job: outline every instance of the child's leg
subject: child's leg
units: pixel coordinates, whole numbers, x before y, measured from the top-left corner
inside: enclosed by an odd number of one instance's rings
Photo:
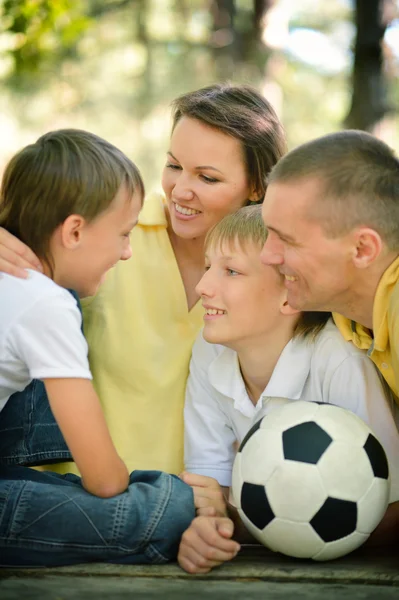
[[[32,465],[48,464],[55,462],[71,461],[72,457],[50,408],[44,385],[40,380],[33,380],[23,391],[13,394],[0,413],[0,464],[7,465]]]
[[[103,499],[93,496],[84,490],[78,476],[35,471],[24,467],[0,467],[0,566],[51,566],[73,564],[95,561],[130,563],[163,563],[176,557],[180,538],[195,516],[192,490],[177,477],[156,471],[136,471],[131,474],[128,491],[113,498]]]

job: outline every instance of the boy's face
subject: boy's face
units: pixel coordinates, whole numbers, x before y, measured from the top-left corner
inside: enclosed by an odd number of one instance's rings
[[[81,298],[94,295],[105,278],[106,273],[120,260],[128,260],[131,256],[130,233],[137,222],[142,203],[141,194],[135,193],[132,198],[125,186],[121,186],[110,207],[90,223],[85,222],[79,232],[80,239],[79,244],[66,255],[62,265],[63,281],[56,281],[62,285],[75,289]]]
[[[283,283],[284,279],[275,268],[263,265],[260,260],[260,247],[249,241],[243,249],[237,244],[222,244],[206,249],[206,271],[196,288],[201,297],[205,309],[203,337],[209,342],[222,344],[237,350],[259,340],[262,344],[264,337],[277,329],[282,319],[280,308],[284,304],[286,293]]]

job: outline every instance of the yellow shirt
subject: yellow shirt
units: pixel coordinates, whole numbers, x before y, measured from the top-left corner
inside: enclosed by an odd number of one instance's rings
[[[131,236],[132,257],[129,261],[119,262],[107,275],[106,280],[95,297],[83,303],[85,333],[89,346],[89,357],[95,387],[100,398],[111,434],[118,451],[130,470],[137,469],[157,469],[179,474],[183,467],[183,411],[185,388],[193,343],[203,322],[203,309],[199,301],[189,313],[184,286],[167,231],[167,223],[161,195],[154,195],[146,200],[137,225]],[[60,472],[77,472],[74,464],[67,463],[60,465],[52,465],[51,469]]]
[[[373,338],[367,328],[338,314],[334,313],[334,320],[338,328],[345,339],[351,341],[359,348],[367,350],[368,355],[377,367],[395,395],[399,405],[399,386],[399,258],[397,258],[384,273],[379,283],[374,300],[373,311]]]

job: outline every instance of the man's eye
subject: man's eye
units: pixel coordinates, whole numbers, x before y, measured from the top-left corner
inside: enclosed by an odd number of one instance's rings
[[[227,271],[230,276],[235,276],[240,274],[236,271],[232,269],[227,269]]]

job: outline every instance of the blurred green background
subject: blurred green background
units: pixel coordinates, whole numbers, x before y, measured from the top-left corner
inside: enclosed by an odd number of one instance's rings
[[[31,0],[0,0],[0,171],[13,153],[48,130],[65,127],[83,128],[99,134],[123,149],[137,164],[143,173],[148,191],[158,187],[170,130],[170,102],[178,95],[216,81],[248,82],[260,89],[275,107],[285,127],[290,148],[311,138],[345,127],[367,128],[399,151],[399,121],[396,110],[399,104],[399,0]]]

